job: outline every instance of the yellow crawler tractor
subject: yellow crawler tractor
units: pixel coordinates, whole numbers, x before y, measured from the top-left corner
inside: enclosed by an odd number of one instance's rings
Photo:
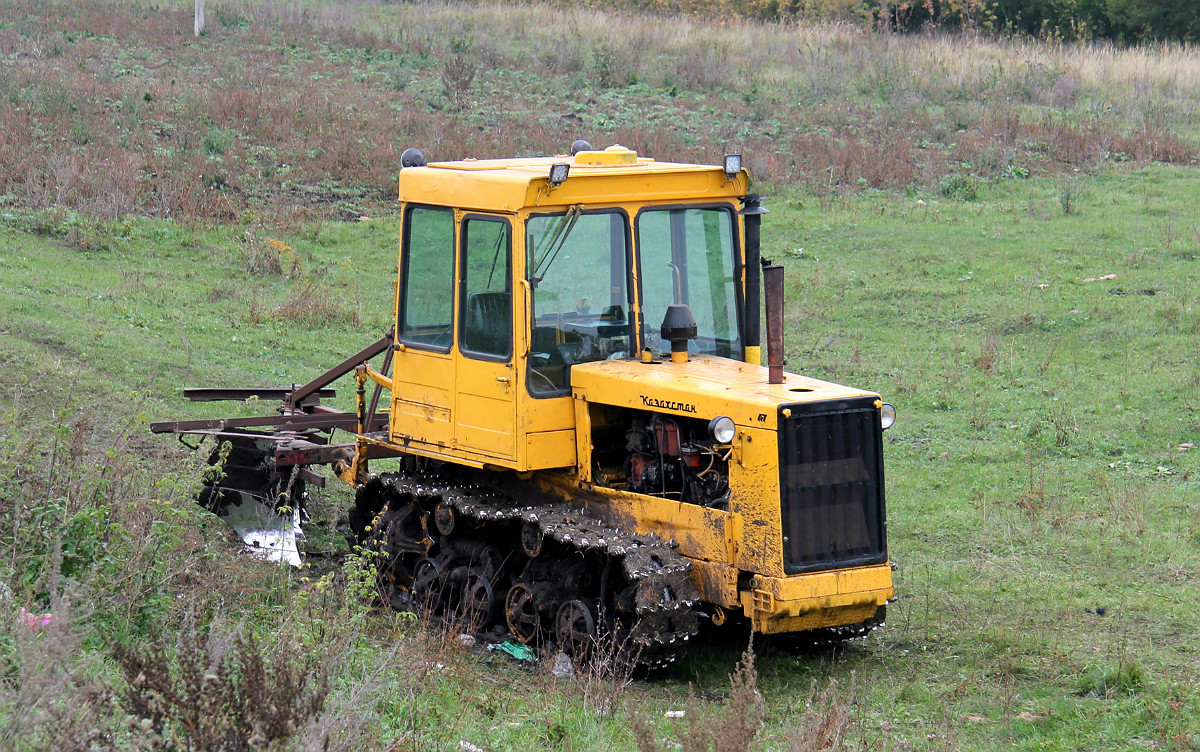
[[[881,434],[896,412],[875,393],[783,372],[782,268],[760,261],[759,230],[763,209],[736,154],[717,166],[656,162],[617,145],[601,151],[577,141],[570,156],[428,163],[415,148],[404,152],[398,184],[402,221],[393,331],[302,388],[188,390],[195,399],[283,398],[277,416],[154,424],[155,431],[212,435],[219,440],[210,461],[224,470],[202,492],[200,501],[223,515],[264,504],[299,515],[306,485],[325,483],[309,466],[325,464],[358,491],[348,522],[355,540],[378,551],[380,598],[391,605],[463,618],[526,643],[549,641],[578,656],[606,635],[642,665],[658,666],[678,656],[706,618],[717,625],[738,621],[763,634],[816,631],[824,640],[857,636],[881,624],[893,589],[886,534]],[[356,411],[341,412],[322,402],[328,383],[353,370],[357,384]],[[767,366],[761,366],[759,310],[766,303]]]

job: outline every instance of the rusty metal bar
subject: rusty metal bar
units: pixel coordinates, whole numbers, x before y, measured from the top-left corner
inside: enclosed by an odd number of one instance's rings
[[[373,424],[383,389],[383,383],[377,383],[373,391],[373,393],[367,413],[366,420],[368,425]],[[390,371],[393,360],[393,351],[390,347],[385,354],[383,362],[379,373],[386,377],[390,377]]]
[[[185,397],[194,402],[227,401],[244,401],[249,398],[256,397],[263,401],[283,401],[293,390],[289,388],[228,388],[190,387],[183,390]],[[321,389],[310,394],[317,398],[311,402],[317,403],[321,399],[329,399],[336,396],[336,389]]]
[[[322,476],[303,467],[297,470],[299,478],[303,480],[310,485],[321,488],[325,488],[326,484],[326,479]]]
[[[339,460],[348,460],[353,458],[356,443],[348,443],[321,445],[300,441],[293,441],[283,445],[277,445],[274,454],[274,459],[276,466],[308,465],[315,464],[330,464]]]
[[[367,378],[368,367],[365,363],[355,368],[355,377],[357,385],[356,398],[357,428],[357,433],[361,435],[367,431],[366,412],[365,385]]]
[[[783,278],[784,270],[782,266],[773,264],[763,267],[767,332],[767,355],[769,375],[768,384],[784,384],[784,330],[783,297],[784,293]]]
[[[390,330],[384,337],[343,361],[342,363],[313,380],[289,393],[284,399],[285,406],[294,407],[300,404],[311,394],[351,371],[357,366],[390,349],[393,342],[393,335]]]
[[[234,428],[265,427],[272,427],[282,431],[325,430],[335,428],[352,429],[357,428],[359,417],[354,413],[341,412],[312,415],[308,414],[197,420],[151,423],[150,428],[153,433],[178,433],[201,432]]]

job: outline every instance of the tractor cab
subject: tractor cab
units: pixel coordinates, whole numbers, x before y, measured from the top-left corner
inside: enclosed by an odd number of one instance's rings
[[[661,328],[670,308],[687,305],[696,333],[684,341],[690,354],[743,360],[741,207],[747,184],[745,172],[718,167],[654,162],[619,146],[600,151],[584,149],[569,157],[428,163],[420,159],[400,173],[400,196],[403,206],[390,441],[433,457],[523,471],[575,466],[577,458],[571,372],[582,363],[658,356],[672,349]]]

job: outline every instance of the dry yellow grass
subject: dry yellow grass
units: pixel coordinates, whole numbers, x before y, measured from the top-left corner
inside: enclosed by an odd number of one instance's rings
[[[224,220],[314,216],[349,218],[376,211],[394,195],[394,172],[400,151],[415,144],[440,157],[549,153],[581,137],[600,143],[620,142],[655,157],[708,162],[736,149],[763,186],[793,186],[822,195],[872,189],[913,189],[958,195],[960,182],[1093,169],[1106,161],[1192,163],[1197,156],[1199,60],[1194,47],[1169,44],[1122,50],[1105,44],[1042,43],[969,34],[885,35],[848,22],[758,22],[730,17],[720,21],[524,3],[474,5],[439,2],[348,4],[314,0],[232,0],[215,12],[206,37],[190,37],[191,9],[157,0],[135,6],[126,0],[82,0],[72,3],[11,0],[14,11],[28,19],[0,33],[0,50],[12,64],[0,76],[0,171],[0,195],[25,209],[71,209],[116,220],[131,214]],[[145,48],[132,58],[122,45]]]

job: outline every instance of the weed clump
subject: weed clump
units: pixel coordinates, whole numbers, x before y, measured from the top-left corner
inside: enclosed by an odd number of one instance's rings
[[[300,260],[293,248],[282,241],[272,238],[267,238],[261,242],[252,237],[249,242],[245,261],[245,265],[248,272],[256,276],[282,276],[295,277],[300,273]]]
[[[358,309],[351,304],[341,299],[330,287],[315,280],[306,280],[285,300],[273,308],[270,313],[273,317],[295,324],[307,326],[321,326],[333,324],[344,324],[351,327],[358,327],[361,319]]]
[[[1055,180],[1055,188],[1058,202],[1064,216],[1069,216],[1078,212],[1080,202],[1086,195],[1085,186],[1077,176],[1061,176]]]
[[[181,632],[173,651],[161,643],[142,648],[118,644],[113,654],[128,685],[120,697],[121,706],[144,733],[170,749],[209,749],[248,750],[267,749],[293,736],[323,710],[329,691],[327,667],[319,664],[312,653],[302,654],[285,638],[271,650],[247,633],[225,634],[211,627],[206,640],[192,618]]]
[[[765,703],[758,689],[758,677],[754,662],[753,644],[750,644],[730,677],[730,690],[728,700],[724,708],[715,714],[705,714],[694,694],[690,694],[685,713],[685,725],[678,733],[676,741],[665,745],[656,739],[655,730],[644,716],[636,713],[633,719],[633,729],[639,752],[662,752],[667,749],[680,748],[685,752],[748,752],[765,720]]]
[[[7,750],[58,750],[62,752],[83,751],[101,736],[107,710],[101,688],[94,677],[98,667],[94,655],[81,657],[82,634],[77,623],[74,604],[77,593],[55,593],[46,612],[32,615],[23,612],[16,618],[0,618],[0,665],[4,678],[0,683],[0,747]],[[14,604],[6,588],[0,595],[0,607],[8,612]]]
[[[846,748],[845,739],[851,720],[851,709],[855,704],[857,687],[852,673],[848,690],[841,694],[837,679],[831,678],[825,688],[818,693],[814,688],[813,695],[807,703],[805,712],[799,723],[788,736],[789,752],[833,752]]]
[[[1134,695],[1145,685],[1145,672],[1138,661],[1125,659],[1115,666],[1094,666],[1077,679],[1075,690],[1078,696],[1112,697],[1118,695]]]
[[[980,182],[978,178],[972,174],[954,173],[942,179],[939,188],[940,192],[944,197],[968,202],[976,200],[978,196]]]

